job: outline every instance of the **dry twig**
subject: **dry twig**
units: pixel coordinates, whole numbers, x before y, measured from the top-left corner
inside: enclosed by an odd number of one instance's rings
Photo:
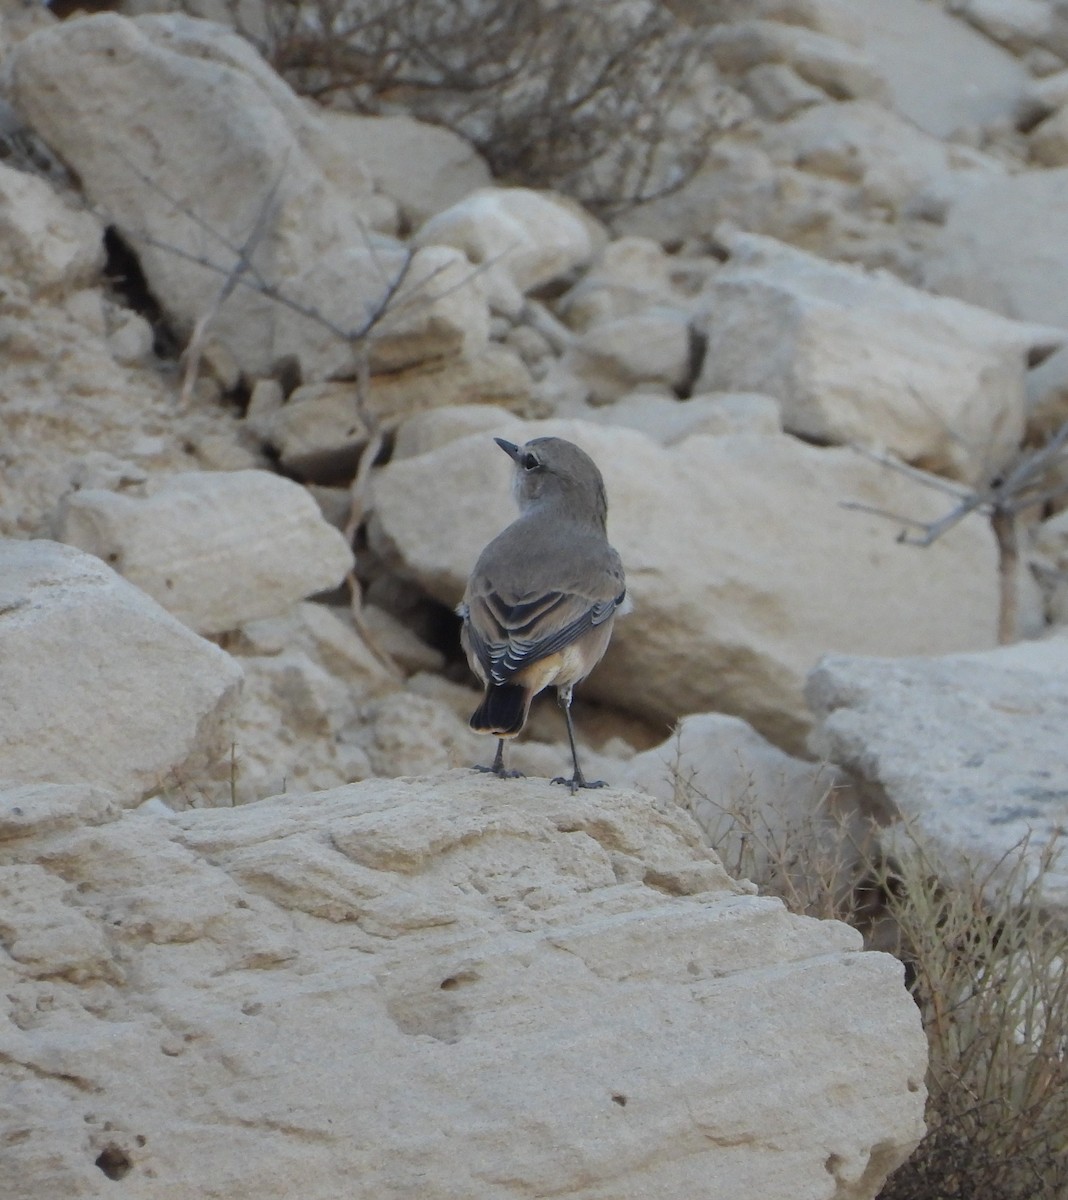
[[[999,551],[999,601],[998,642],[1005,645],[1014,639],[1017,624],[1018,518],[1026,510],[1041,507],[1068,492],[1068,421],[1042,447],[1022,451],[1008,469],[982,486],[970,488],[917,469],[888,455],[874,452],[858,445],[853,448],[883,466],[904,475],[922,486],[947,494],[957,501],[944,515],[933,521],[925,522],[858,502],[842,501],[843,507],[876,515],[906,526],[898,536],[898,542],[926,548],[974,512],[989,516]]]

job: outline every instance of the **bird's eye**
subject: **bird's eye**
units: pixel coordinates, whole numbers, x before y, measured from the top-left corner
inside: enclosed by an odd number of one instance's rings
[[[523,468],[527,471],[532,471],[537,469],[540,465],[538,460],[534,454],[529,452],[523,456],[522,463]]]

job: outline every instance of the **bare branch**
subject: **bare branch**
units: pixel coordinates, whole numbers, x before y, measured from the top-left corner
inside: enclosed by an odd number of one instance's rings
[[[919,520],[875,506],[856,501],[840,501],[838,506],[844,509],[866,513],[898,523],[927,531],[928,524]]]
[[[233,267],[209,308],[197,321],[185,351],[186,363],[179,399],[179,407],[184,409],[188,406],[196,379],[207,331],[223,305],[233,292],[243,274],[250,269],[252,257],[267,228],[268,216],[272,211],[285,168],[285,162],[276,179],[266,194],[247,237],[236,253]]]
[[[907,464],[891,455],[873,450],[860,443],[850,443],[850,448],[859,454],[880,465],[902,474],[923,486],[960,498],[967,496],[971,490],[964,485]]]

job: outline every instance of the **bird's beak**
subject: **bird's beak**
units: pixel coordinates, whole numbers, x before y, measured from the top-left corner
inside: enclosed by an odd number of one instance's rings
[[[494,441],[516,462],[520,452],[520,447],[502,438],[494,438]]]

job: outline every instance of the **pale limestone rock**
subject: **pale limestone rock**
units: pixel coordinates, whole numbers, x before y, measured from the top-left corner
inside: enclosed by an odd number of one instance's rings
[[[584,413],[589,411],[589,387],[580,380],[559,360],[551,360],[532,392],[532,402],[528,410],[522,414],[527,417],[538,419],[555,416],[567,417],[580,409]]]
[[[1004,168],[994,160],[975,151],[942,142],[895,113],[868,101],[816,105],[771,129],[763,142],[774,160],[813,173],[861,184],[869,201],[881,203],[896,219],[934,203],[947,204],[958,171],[1004,175]]]
[[[1032,76],[1038,79],[1057,74],[1065,69],[1066,61],[1065,56],[1054,52],[1048,46],[1034,47],[1022,58]]]
[[[115,818],[123,807],[121,800],[115,793],[87,784],[32,783],[19,786],[8,782],[0,786],[0,844],[9,839],[53,833],[57,831],[109,821]]]
[[[247,42],[222,27],[176,14],[153,14],[131,20],[106,12],[38,30],[10,54],[10,95],[23,118],[76,172],[87,195],[135,248],[152,290],[183,335],[211,307],[234,260],[218,238],[242,245],[268,208],[253,260],[264,277],[299,301],[310,299],[337,326],[356,329],[386,294],[393,260],[405,262],[400,246],[380,240],[373,254],[367,242],[382,213],[369,181],[351,158],[340,154],[327,125],[274,74]],[[212,332],[230,345],[246,372],[264,375],[275,359],[290,352],[303,357],[306,378],[334,369],[349,352],[344,344],[329,346],[326,330],[250,289],[238,287],[217,316]],[[173,253],[167,245],[220,265],[221,275]]]
[[[1025,67],[1008,52],[927,0],[851,0],[850,13],[862,27],[865,48],[889,86],[891,107],[934,137],[945,138],[964,126],[981,126],[1011,111],[1030,78]]]
[[[842,775],[834,766],[797,759],[769,743],[742,720],[716,713],[686,716],[667,740],[657,747],[634,756],[618,775],[620,785],[637,788],[665,800],[672,799],[691,812],[709,842],[733,875],[744,875],[748,869],[761,879],[776,879],[785,867],[815,868],[821,844],[834,858],[826,863],[839,875],[856,866],[864,834],[855,820],[847,826],[848,814],[835,792],[842,787]],[[804,844],[813,850],[810,863],[795,862],[795,847]],[[847,831],[856,835],[849,846],[841,835]]]
[[[754,393],[711,393],[680,400],[662,394],[635,392],[616,401],[609,407],[588,408],[581,418],[613,426],[634,429],[666,447],[696,434],[720,435],[741,433],[771,435],[783,432],[780,406],[772,397]]]
[[[402,274],[386,275],[401,282],[374,328],[369,348],[372,371],[392,372],[453,357],[473,360],[486,349],[489,332],[489,314],[484,282],[461,251],[447,245],[424,245],[406,253]],[[373,249],[366,252],[368,268],[382,280],[383,268]],[[334,274],[339,289],[344,287],[347,273],[343,265]]]
[[[729,238],[731,260],[713,279],[707,292],[707,352],[699,386],[706,390],[751,390],[769,393],[781,402],[786,430],[831,443],[857,442],[890,450],[904,458],[972,481],[1014,453],[1024,428],[1026,358],[1030,350],[1054,348],[1065,335],[1049,327],[1014,323],[975,307],[910,288],[890,276],[870,274],[852,266],[832,264],[772,240],[751,235],[735,235]]]
[[[638,433],[578,421],[508,423],[496,433],[515,441],[548,434],[572,439],[593,456],[605,478],[610,507],[609,536],[622,555],[635,610],[617,623],[608,653],[581,693],[661,722],[714,708],[743,717],[782,746],[800,747],[810,720],[801,695],[804,677],[824,651],[901,655],[985,648],[994,642],[997,609],[996,554],[992,535],[983,520],[972,517],[925,551],[896,543],[894,523],[842,507],[842,501],[858,502],[928,521],[942,513],[941,498],[846,449],[818,449],[784,436],[692,437],[667,450]],[[490,432],[444,443],[430,453],[390,463],[375,475],[371,538],[378,553],[442,603],[456,605],[478,552],[513,518],[508,460],[494,444]]]
[[[534,381],[515,352],[506,346],[490,343],[477,357],[448,359],[444,363],[370,377],[361,404],[359,384],[353,381],[322,382],[300,386],[282,403],[265,402],[249,413],[249,427],[276,452],[284,468],[300,479],[330,484],[351,479],[370,434],[367,419],[379,428],[393,428],[403,419],[470,401],[472,408],[484,407],[492,413],[504,411],[496,405],[509,405],[524,410],[529,403]],[[502,418],[490,416],[489,425]]]
[[[142,496],[90,489],[75,492],[66,499],[58,520],[59,539],[100,557],[199,633],[221,633],[252,619],[284,614],[303,597],[338,586],[353,565],[353,554],[341,534],[324,520],[315,502],[299,484],[262,470],[227,472],[190,472],[151,480]]]
[[[440,244],[455,247],[483,269],[479,277],[485,283],[492,308],[515,317],[523,307],[523,296],[591,262],[600,240],[594,223],[582,210],[562,197],[522,188],[489,188],[480,190],[428,220],[413,239],[417,245]]]
[[[250,425],[267,419],[279,410],[286,401],[286,394],[281,382],[274,378],[263,378],[257,380],[252,386],[246,410],[246,419]]]
[[[1068,345],[1058,351],[1028,373],[1026,388],[1028,429],[1034,433],[1047,436],[1068,420]]]
[[[127,313],[122,321],[107,337],[107,348],[118,364],[133,365],[145,362],[152,355],[154,343],[154,333],[151,326],[146,319],[135,313]]]
[[[233,804],[253,803],[276,793],[335,787],[370,777],[375,771],[365,751],[353,740],[339,735],[356,717],[357,700],[335,673],[298,650],[286,650],[274,656],[240,657],[246,685],[235,723],[230,791],[226,802]]]
[[[365,627],[378,647],[407,674],[418,672],[441,672],[445,666],[444,653],[428,644],[387,610],[373,604],[363,606],[361,615]]]
[[[651,305],[668,304],[678,299],[673,278],[676,262],[656,241],[647,237],[625,236],[609,243],[577,283],[553,306],[572,329],[581,332],[602,323],[624,317],[642,315]]]
[[[412,414],[437,407],[471,402],[526,409],[530,402],[533,386],[531,375],[515,351],[499,343],[491,342],[475,356],[448,359],[438,363],[428,363],[409,370],[372,376],[367,394],[367,408],[381,423],[391,426]]]
[[[1020,127],[1029,129],[1042,120],[1068,104],[1068,71],[1063,69],[1044,78],[1030,81],[1019,98],[1015,112],[1017,123]]]
[[[286,299],[323,315],[331,325],[299,316],[302,342],[289,347],[275,337],[274,358],[298,352],[308,381],[352,377],[358,372],[358,359],[366,347],[370,371],[388,373],[416,367],[435,367],[446,361],[477,356],[487,345],[489,317],[483,283],[463,254],[448,246],[428,246],[411,249],[396,243],[363,238],[360,244],[344,246],[326,261],[314,260],[291,275],[283,289]]]
[[[200,638],[97,559],[54,542],[0,540],[0,692],[10,700],[0,717],[0,769],[7,780],[23,783],[78,784],[112,790],[126,804],[134,803],[177,773],[195,773],[210,766],[228,742],[228,724],[237,700],[242,671],[226,653]]]
[[[284,617],[250,621],[227,643],[245,673],[245,685],[233,725],[233,757],[231,774],[208,794],[209,803],[249,803],[270,795],[319,787],[332,787],[369,777],[374,769],[360,742],[364,707],[399,688],[401,682],[354,629],[350,618],[341,610],[306,601]]]
[[[924,262],[924,285],[943,294],[952,295],[1018,319],[1038,321],[1068,329],[1068,289],[1063,285],[1068,268],[1068,168],[1025,172],[1003,178],[962,179],[945,223],[928,248]]]
[[[4,909],[4,944],[27,949],[7,964],[3,1049],[13,1125],[8,1166],[24,1200],[90,1200],[116,1188],[103,1166],[125,1164],[125,1185],[147,1199],[195,1200],[230,1180],[263,1200],[335,1198],[340,1178],[354,1200],[611,1196],[620,1200],[709,1195],[761,1200],[837,1195],[869,1200],[922,1135],[926,1043],[898,961],[861,950],[860,936],[843,925],[797,917],[731,881],[685,814],[647,796],[620,790],[572,795],[538,781],[505,782],[464,774],[356,785],[321,794],[288,794],[250,806],[160,816],[146,811],[89,828],[4,842],[0,887],[20,902]]]
[[[406,114],[387,116],[367,116],[327,109],[323,115],[332,128],[338,143],[345,146],[373,179],[380,190],[394,199],[409,227],[417,227],[437,213],[461,201],[472,192],[489,186],[492,180],[486,163],[468,142],[447,128],[417,120]]]
[[[717,66],[726,72],[741,73],[761,64],[780,62],[789,64],[800,77],[836,99],[883,98],[887,95],[887,85],[875,62],[862,50],[839,40],[802,27],[754,18],[716,27],[709,34],[710,53]]]
[[[542,377],[554,360],[553,345],[543,333],[529,324],[510,325],[502,337],[502,342],[517,354],[529,371],[534,381]]]
[[[2,279],[0,380],[3,468],[0,472],[0,534],[51,537],[53,511],[63,495],[73,487],[111,486],[96,469],[107,457],[127,484],[144,478],[148,472],[187,470],[225,461],[229,467],[260,465],[262,461],[241,441],[241,420],[234,407],[196,402],[187,410],[176,411],[174,375],[160,369],[152,354],[153,333],[145,319],[97,288],[83,286],[80,266],[67,282],[42,291],[32,262],[65,261],[70,244],[55,225],[56,238],[41,238],[24,269]],[[59,200],[45,188],[36,220],[54,215]],[[16,229],[8,240],[1,239],[10,253],[21,254],[27,247]],[[75,228],[83,218],[100,233],[95,217],[70,209]],[[46,186],[33,176],[30,183]]]
[[[465,722],[436,700],[402,690],[378,701],[366,713],[367,724],[358,734],[358,742],[365,751],[375,774],[382,777],[409,776],[439,772],[475,764],[481,751],[488,750],[488,740],[473,733]],[[487,763],[492,755],[485,754]]]
[[[78,210],[62,201],[50,185],[42,179],[0,163],[0,275],[18,276],[36,292],[47,290],[68,290],[95,281],[104,263],[103,228],[99,219],[90,212]]]
[[[858,47],[863,46],[863,30],[853,14],[851,0],[712,0],[670,0],[669,8],[687,22],[695,25],[733,23],[756,17],[789,25],[798,25]]]
[[[299,478],[326,481],[349,479],[354,475],[361,451],[367,444],[370,434],[358,404],[358,388],[354,382],[318,382],[296,388],[286,402],[268,407],[264,400],[254,413],[250,405],[249,425],[278,455],[279,461],[286,471]]]
[[[108,304],[99,288],[85,287],[74,291],[64,297],[59,310],[71,318],[84,332],[88,332],[101,338],[106,338],[109,332]],[[119,312],[132,315],[129,309],[122,308]],[[39,308],[44,309],[45,305],[41,303]]]
[[[651,306],[639,314],[624,316],[592,326],[579,336],[564,355],[562,366],[587,387],[592,404],[610,404],[621,396],[643,385],[659,385],[668,390],[681,390],[689,381],[693,371],[693,336],[688,313],[678,308]]]
[[[1064,509],[1054,516],[1036,525],[1031,532],[1031,542],[1039,570],[1038,575],[1045,592],[1049,619],[1057,625],[1068,625],[1068,509]],[[1068,498],[1068,485],[1064,494]]]
[[[1053,31],[1053,15],[1051,5],[1044,0],[960,0],[954,10],[989,37],[1017,55],[1022,55],[1035,45],[1041,46],[1047,43]]]
[[[1028,141],[1033,160],[1044,167],[1068,167],[1068,103],[1052,115],[1043,120],[1029,134]]]
[[[448,406],[419,413],[404,421],[397,430],[392,461],[408,458],[427,453],[451,441],[477,433],[491,436],[512,423],[517,431],[523,427],[522,422],[502,408],[494,405],[469,404]]]
[[[854,775],[858,782],[895,807],[951,879],[961,879],[969,861],[994,890],[1002,886],[1015,849],[1027,838],[1026,861],[1036,873],[1045,846],[1062,835],[1068,816],[1068,772],[1063,751],[1065,722],[1068,718],[1068,638],[1063,634],[1041,641],[1020,643],[982,653],[897,661],[833,656],[823,660],[812,674],[805,690],[819,723],[812,740],[813,749]],[[1068,859],[1062,846],[1043,875],[1042,900],[1061,915],[1068,914]]]
[[[826,103],[827,96],[823,90],[807,82],[790,66],[784,63],[763,63],[752,68],[741,78],[739,86],[755,105],[757,113],[764,118],[779,121],[811,105]]]

